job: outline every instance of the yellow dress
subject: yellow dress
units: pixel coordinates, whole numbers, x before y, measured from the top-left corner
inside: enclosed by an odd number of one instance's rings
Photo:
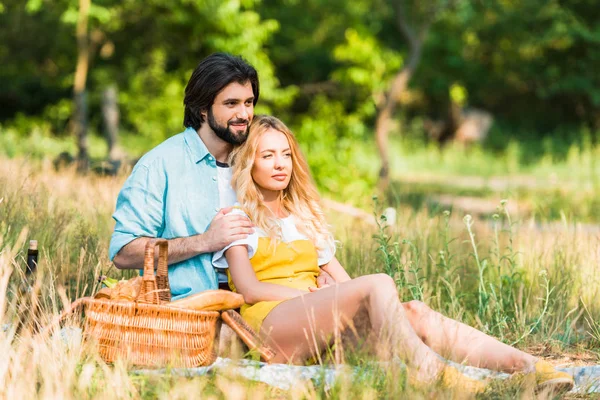
[[[295,240],[287,243],[279,241],[274,250],[269,237],[259,237],[257,249],[250,261],[259,281],[268,283],[277,284],[301,290],[308,291],[311,286],[316,288],[316,278],[319,274],[318,254],[311,240]],[[240,312],[245,321],[249,324],[258,332],[264,320],[271,310],[283,301],[263,301],[252,305],[246,304],[242,306]],[[229,284],[232,291],[236,291],[235,287],[228,272]]]
[[[277,284],[309,292],[308,287],[316,287],[316,278],[320,272],[319,266],[326,264],[334,257],[335,248],[327,246],[323,249],[317,249],[312,241],[298,231],[293,216],[277,220],[281,229],[282,239],[277,241],[276,244],[259,229],[255,228],[254,232],[245,239],[236,241],[213,255],[213,266],[221,270],[226,269],[230,288],[236,292],[235,286],[232,282],[224,252],[232,246],[241,245],[247,246],[250,262],[259,281],[268,283]],[[243,305],[241,309],[241,316],[258,332],[265,318],[281,301],[262,301],[252,305],[248,304]],[[235,209],[231,212],[245,215],[242,210]]]

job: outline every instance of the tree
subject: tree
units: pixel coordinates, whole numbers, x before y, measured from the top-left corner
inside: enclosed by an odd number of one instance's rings
[[[79,12],[76,29],[77,49],[78,54],[73,88],[74,106],[74,115],[73,122],[74,133],[77,140],[78,153],[77,160],[77,170],[81,173],[87,172],[89,168],[89,155],[87,134],[88,130],[88,114],[86,86],[90,57],[88,27],[89,9],[91,4],[91,0],[79,0]]]
[[[392,116],[399,97],[406,89],[421,60],[423,45],[431,26],[438,18],[442,12],[451,5],[451,1],[441,0],[434,4],[415,1],[409,5],[405,0],[394,0],[397,28],[409,45],[409,51],[408,60],[393,78],[392,82],[378,111],[375,127],[375,134],[377,145],[381,160],[381,166],[379,174],[379,184],[382,189],[388,188],[389,180],[389,165],[388,140]]]

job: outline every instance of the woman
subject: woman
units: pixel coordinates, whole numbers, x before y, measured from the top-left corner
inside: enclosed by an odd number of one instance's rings
[[[561,390],[571,389],[574,381],[568,374],[554,370],[551,365],[499,341],[473,328],[443,316],[418,301],[400,303],[394,281],[385,274],[369,275],[351,279],[335,257],[334,241],[320,206],[318,193],[311,179],[307,164],[292,133],[280,120],[269,116],[257,116],[253,122],[246,143],[232,152],[231,161],[233,170],[232,185],[237,193],[240,209],[248,215],[256,227],[255,232],[246,239],[234,242],[213,256],[215,266],[229,269],[230,287],[243,295],[247,304],[241,310],[242,315],[278,352],[275,362],[303,363],[333,343],[334,337],[353,335],[365,338],[356,330],[362,327],[372,343],[379,342],[377,349],[381,358],[400,356],[409,366],[409,378],[415,383],[424,385],[440,378],[444,385],[472,392],[481,392],[485,384],[468,378],[446,363],[436,354],[441,354],[454,361],[505,372],[524,372],[523,376],[536,380],[537,386]],[[315,290],[319,267],[329,273],[337,283],[332,286]],[[382,339],[392,347],[380,346]]]

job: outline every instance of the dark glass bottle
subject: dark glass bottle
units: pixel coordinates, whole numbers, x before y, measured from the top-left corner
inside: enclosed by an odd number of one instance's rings
[[[18,289],[18,303],[16,332],[20,335],[25,331],[29,331],[33,333],[39,331],[40,325],[39,310],[39,294],[34,287],[35,283],[35,278],[38,261],[38,244],[37,240],[30,240],[27,254],[25,276]]]
[[[29,248],[27,254],[27,264],[26,275],[28,276],[34,274],[36,270],[38,261],[38,244],[37,240],[30,240],[29,244]]]

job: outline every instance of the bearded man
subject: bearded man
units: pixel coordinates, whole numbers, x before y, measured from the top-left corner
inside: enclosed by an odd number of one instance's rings
[[[230,184],[231,172],[226,160],[233,147],[245,141],[259,95],[258,72],[241,58],[222,53],[215,53],[201,61],[192,74],[185,90],[184,132],[171,137],[144,155],[135,166],[120,192],[113,217],[116,222],[110,245],[109,257],[119,269],[143,268],[144,247],[150,238],[168,239],[169,282],[174,300],[200,291],[217,288],[227,277],[214,269],[211,262],[212,252],[219,250],[236,240],[243,239],[253,231],[251,222],[245,217],[228,213],[237,198]]]

